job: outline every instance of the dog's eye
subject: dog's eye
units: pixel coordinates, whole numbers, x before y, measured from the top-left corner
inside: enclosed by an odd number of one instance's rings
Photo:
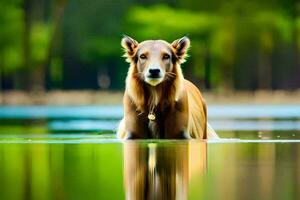
[[[147,58],[145,54],[141,54],[139,57],[141,58],[139,59],[146,59]]]
[[[166,54],[164,54],[163,57],[163,59],[169,59],[170,57],[170,55]]]

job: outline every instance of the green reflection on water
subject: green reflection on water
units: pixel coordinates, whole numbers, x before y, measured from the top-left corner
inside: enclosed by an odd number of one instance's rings
[[[300,199],[300,193],[300,143],[241,143],[237,142],[221,143],[207,143],[203,141],[178,141],[172,140],[132,141],[121,143],[117,141],[104,143],[69,143],[65,144],[43,143],[16,143],[12,140],[10,144],[0,143],[0,199],[126,199],[149,199],[153,198],[182,199],[291,199]]]
[[[77,144],[34,144],[0,144],[0,199],[98,199],[123,199],[124,195],[122,185],[122,146],[113,144],[105,145]]]

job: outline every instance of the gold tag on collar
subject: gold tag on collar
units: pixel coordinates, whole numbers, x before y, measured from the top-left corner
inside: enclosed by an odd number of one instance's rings
[[[151,121],[155,120],[156,117],[155,116],[153,113],[149,113],[148,115],[148,119]]]

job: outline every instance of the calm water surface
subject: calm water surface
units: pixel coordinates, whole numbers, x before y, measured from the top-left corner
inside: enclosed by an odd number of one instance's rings
[[[275,106],[257,105],[211,105],[209,111],[209,121],[223,139],[204,141],[196,140],[185,141],[173,140],[143,140],[122,142],[116,139],[113,133],[117,123],[122,115],[122,106],[53,107],[0,107],[0,199],[154,199],[300,199],[300,106],[296,105]]]

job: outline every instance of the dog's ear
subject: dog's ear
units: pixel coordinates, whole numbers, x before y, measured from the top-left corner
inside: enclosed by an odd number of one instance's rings
[[[183,37],[172,42],[172,44],[171,44],[174,50],[175,55],[177,58],[180,64],[181,63],[185,62],[185,60],[186,56],[187,58],[187,52],[190,46],[190,41],[188,37],[186,36]]]
[[[130,37],[125,35],[124,35],[123,39],[122,37],[121,45],[123,48],[125,52],[124,57],[125,57],[127,62],[129,62],[133,61],[134,56],[135,56],[138,45],[138,42]]]

